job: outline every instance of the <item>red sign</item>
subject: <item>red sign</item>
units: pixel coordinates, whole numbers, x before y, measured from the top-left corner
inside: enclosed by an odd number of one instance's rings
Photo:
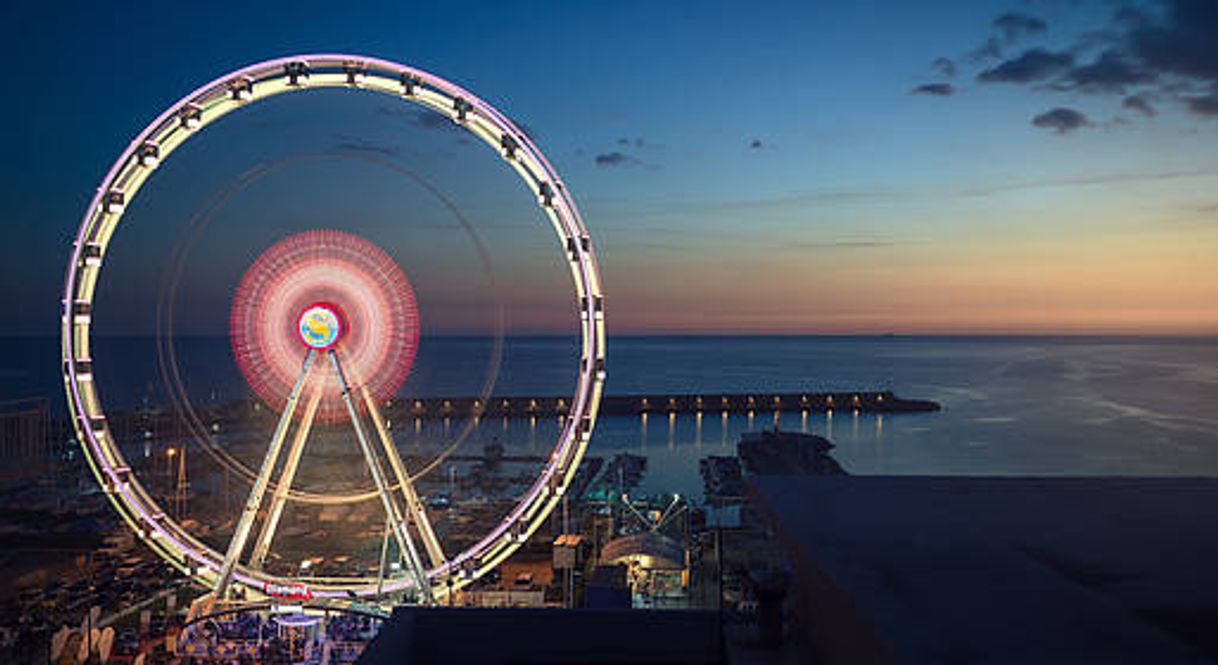
[[[312,599],[313,595],[312,591],[306,585],[296,582],[280,582],[276,583],[267,581],[264,585],[264,591],[267,595],[282,601],[307,601]]]

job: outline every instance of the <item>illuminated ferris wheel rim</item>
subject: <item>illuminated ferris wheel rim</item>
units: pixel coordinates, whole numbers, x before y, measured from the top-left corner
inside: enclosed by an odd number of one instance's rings
[[[124,211],[150,173],[189,136],[228,113],[277,94],[317,88],[353,88],[382,93],[441,112],[499,152],[532,191],[560,239],[575,284],[581,331],[581,350],[575,395],[556,446],[537,479],[507,516],[473,546],[427,571],[429,582],[438,593],[457,589],[487,572],[511,555],[545,520],[567,488],[585,452],[599,405],[604,375],[603,295],[598,267],[587,232],[572,197],[559,176],[530,138],[495,108],[460,87],[430,73],[387,60],[348,54],[307,54],[267,60],[217,78],[176,102],[137,135],[107,173],[84,215],[66,271],[62,319],[63,372],[69,407],[85,456],[105,493],[138,536],[170,563],[206,586],[216,582],[224,556],[201,542],[166,515],[134,476],[109,431],[94,385],[89,345],[93,294],[106,249]],[[310,579],[310,594],[325,598],[362,597],[405,589],[413,584],[408,576],[386,579],[381,590],[373,578]],[[239,565],[232,579],[257,596],[272,586],[294,581]]]

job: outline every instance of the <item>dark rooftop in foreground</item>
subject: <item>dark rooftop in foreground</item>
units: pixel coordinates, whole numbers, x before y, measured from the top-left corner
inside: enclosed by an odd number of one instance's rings
[[[622,664],[709,665],[722,661],[718,618],[714,612],[689,610],[571,610],[552,608],[446,608],[398,607],[357,662],[372,665],[389,665],[417,663],[462,663],[484,665],[549,664]]]
[[[806,630],[805,657],[826,663],[1205,663],[1218,656],[1218,479],[1166,478],[850,477],[759,476],[749,485],[752,496],[792,554],[797,581],[796,604]]]

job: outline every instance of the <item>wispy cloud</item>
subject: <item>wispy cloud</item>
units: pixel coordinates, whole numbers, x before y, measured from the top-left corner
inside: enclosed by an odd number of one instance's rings
[[[911,241],[899,241],[892,239],[837,238],[824,240],[797,240],[782,244],[782,247],[800,250],[853,250],[887,248],[912,244],[917,244]]]
[[[1152,117],[1157,115],[1157,111],[1151,103],[1150,95],[1144,93],[1142,94],[1127,96],[1122,102],[1122,108],[1136,111],[1147,117]]]
[[[1045,20],[1038,17],[1017,12],[1007,12],[995,18],[992,24],[1008,42],[1013,42],[1022,37],[1043,33],[1047,31],[1048,26]]]
[[[1059,51],[1034,47],[982,70],[976,77],[980,82],[1022,85],[1036,91],[1075,92],[1114,97],[1120,108],[1137,112],[1134,118],[1149,118],[1157,115],[1163,103],[1174,102],[1181,108],[1199,117],[1218,119],[1218,19],[1218,3],[1213,0],[1158,0],[1153,10],[1126,5],[1115,9],[1106,23],[1081,32],[1073,38],[1073,44]],[[965,60],[972,62],[999,58],[1003,45],[1048,31],[1044,19],[1019,12],[1007,12],[993,20],[990,29],[999,32]],[[1074,117],[1054,110],[1033,125],[1066,134],[1086,125]],[[1130,124],[1128,117],[1101,125]]]
[[[616,167],[639,166],[643,163],[634,157],[619,151],[612,151],[610,152],[597,154],[594,158],[594,162],[597,166],[604,167]]]
[[[954,78],[958,72],[956,64],[951,59],[944,57],[939,57],[934,60],[930,65],[943,76],[947,78]]]
[[[1218,177],[1218,166],[1208,169],[1170,171],[1151,173],[1119,173],[1085,177],[1015,182],[1003,184],[968,188],[958,192],[964,196],[986,196],[1008,192],[1046,188],[1088,187],[1115,184],[1172,180],[1197,178]]]
[[[340,141],[332,146],[332,150],[344,152],[354,152],[374,154],[389,157],[394,157],[400,154],[401,150],[396,146],[353,139],[348,139]]]
[[[1071,67],[1074,63],[1074,56],[1066,52],[1054,52],[1038,48],[1034,48],[1026,51],[1018,57],[1005,61],[992,68],[983,71],[976,77],[979,81],[990,83],[1012,83],[1021,84],[1045,80]]]
[[[951,83],[929,83],[916,86],[912,89],[909,94],[919,95],[942,96],[949,96],[953,95],[955,91]]]
[[[1084,114],[1074,109],[1059,107],[1036,116],[1031,120],[1034,126],[1052,130],[1056,134],[1062,135],[1067,134],[1092,124]]]

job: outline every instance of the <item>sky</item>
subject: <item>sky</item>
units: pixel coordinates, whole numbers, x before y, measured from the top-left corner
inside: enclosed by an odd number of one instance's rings
[[[474,92],[526,127],[572,189],[591,233],[604,273],[609,330],[616,333],[1045,333],[1218,334],[1218,25],[1218,6],[1210,0],[938,1],[866,0],[847,3],[810,2],[294,3],[290,9],[219,3],[24,4],[10,10],[0,42],[10,66],[0,178],[0,277],[12,335],[56,335],[64,264],[83,209],[114,158],[149,120],[199,84],[246,64],[291,53],[340,51],[378,56],[429,70]],[[536,233],[503,174],[481,165],[462,138],[423,119],[357,101],[338,132],[325,97],[299,104],[273,104],[208,131],[148,187],[115,238],[98,301],[135,323],[162,277],[173,234],[212,191],[258,160],[339,144],[397,163],[452,196],[497,252],[495,274],[510,299],[514,330],[568,330],[557,245]],[[450,266],[472,260],[470,238],[436,235],[426,247],[452,246],[451,253],[410,250],[447,212],[421,193],[356,159],[337,159],[317,176],[301,163],[255,186],[229,215],[197,250],[182,298],[221,311],[242,269],[275,235],[328,222],[309,211],[356,209],[349,187],[308,187],[304,203],[291,204],[283,182],[360,182],[359,218],[343,221],[385,243],[420,287],[423,319],[454,330],[472,326],[486,304],[477,279],[459,285]],[[391,235],[389,210],[417,209],[409,235]],[[248,231],[251,214],[267,223]]]

